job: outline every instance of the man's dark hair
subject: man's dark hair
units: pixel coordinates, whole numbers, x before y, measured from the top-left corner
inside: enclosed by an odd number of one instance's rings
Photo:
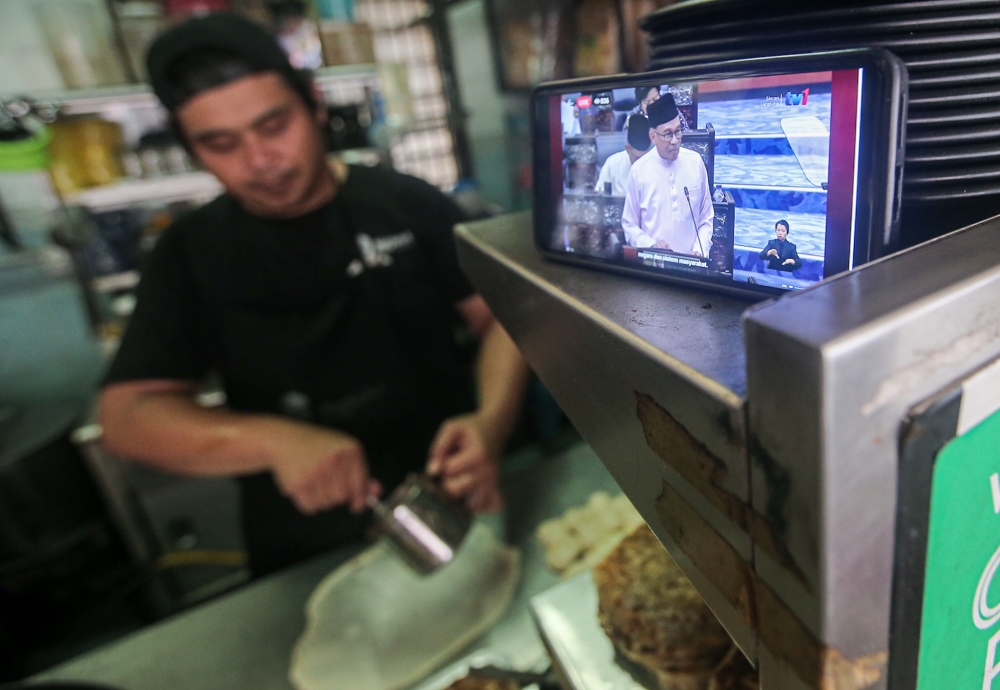
[[[642,100],[647,96],[650,90],[656,89],[659,94],[659,87],[654,85],[649,86],[644,86],[636,87],[635,90],[636,101],[641,104]]]
[[[187,101],[199,94],[251,75],[272,71],[280,75],[287,84],[302,100],[311,113],[317,109],[317,102],[313,93],[311,75],[306,70],[256,70],[245,58],[225,50],[213,47],[205,47],[192,50],[178,57],[164,69],[161,98],[169,111],[169,126],[173,134],[186,148],[190,146],[176,116],[176,110]]]
[[[176,58],[165,70],[162,98],[165,104],[172,112],[199,93],[219,87],[250,75],[270,71],[256,69],[243,57],[216,47],[205,47],[190,51]],[[313,94],[311,76],[305,71],[289,69],[276,71],[296,93],[310,110],[315,110],[317,104]]]
[[[219,12],[185,21],[166,30],[153,41],[146,56],[147,71],[153,90],[171,115],[171,127],[182,143],[187,144],[183,133],[176,123],[176,111],[191,98],[203,92],[254,74],[272,72],[279,74],[312,112],[316,110],[317,102],[313,95],[311,75],[305,71],[295,69],[274,35],[258,24],[240,15],[224,12]]]
[[[789,222],[783,219],[782,220],[778,220],[775,225],[775,229],[777,229],[779,225],[784,225],[786,232],[790,232],[790,228],[788,223]]]

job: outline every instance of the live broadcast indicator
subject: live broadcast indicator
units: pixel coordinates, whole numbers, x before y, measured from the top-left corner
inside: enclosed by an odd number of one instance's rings
[[[576,101],[576,105],[578,109],[586,109],[592,107],[592,97],[588,95],[584,95],[579,97]]]

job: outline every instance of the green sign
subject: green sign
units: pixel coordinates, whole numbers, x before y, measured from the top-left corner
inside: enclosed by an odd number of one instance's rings
[[[1000,690],[1000,539],[1000,412],[996,412],[963,435],[948,442],[938,455],[933,468],[917,681],[917,690]]]

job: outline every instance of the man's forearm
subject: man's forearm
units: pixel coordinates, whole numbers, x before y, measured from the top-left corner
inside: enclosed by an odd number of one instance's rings
[[[498,321],[494,320],[484,335],[477,366],[477,379],[479,394],[479,414],[489,427],[486,431],[490,436],[488,442],[494,447],[490,449],[497,454],[501,452],[516,422],[529,372],[528,366],[514,343]]]
[[[102,395],[100,416],[104,432],[104,444],[113,453],[175,472],[196,475],[230,475],[249,474],[270,468],[273,455],[269,442],[278,426],[290,423],[275,417],[239,413],[221,409],[208,409],[198,406],[188,390],[138,391],[130,388],[128,384],[111,385]]]

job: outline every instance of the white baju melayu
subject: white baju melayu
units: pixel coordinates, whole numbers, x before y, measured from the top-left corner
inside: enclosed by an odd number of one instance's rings
[[[581,134],[581,127],[577,109],[572,104],[564,100],[561,103],[561,120],[564,136],[576,136]]]
[[[643,248],[651,247],[658,241],[666,242],[671,251],[686,254],[701,253],[707,257],[712,241],[714,212],[705,165],[701,157],[695,152],[681,147],[676,161],[666,161],[654,149],[632,165],[627,185],[626,200],[622,217],[622,225],[628,246]],[[685,185],[689,190],[694,217],[694,222],[683,192]],[[695,220],[698,228],[695,233]]]
[[[601,169],[595,189],[599,194],[605,194],[605,183],[609,182],[612,184],[611,191],[612,196],[625,197],[628,179],[632,165],[628,152],[623,150],[608,157]]]

